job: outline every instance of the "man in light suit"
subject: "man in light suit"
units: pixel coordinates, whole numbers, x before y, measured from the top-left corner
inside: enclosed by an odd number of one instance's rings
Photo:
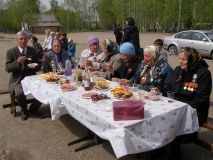
[[[16,99],[18,103],[21,108],[22,113],[21,118],[23,120],[27,120],[29,116],[28,110],[27,107],[27,102],[26,97],[24,94],[23,89],[21,84],[21,80],[25,78],[27,76],[35,75],[37,70],[38,72],[41,68],[41,64],[39,61],[37,52],[31,47],[27,46],[28,40],[28,35],[23,31],[19,31],[16,36],[16,41],[18,45],[18,46],[8,50],[6,54],[6,60],[5,69],[8,73],[12,73],[11,74],[9,82],[9,90],[10,94],[14,94]],[[42,103],[37,100],[36,100],[30,105],[29,112],[37,116],[38,116],[42,115],[38,113],[38,110]],[[31,63],[37,63],[37,65],[35,66],[29,66],[27,65]]]

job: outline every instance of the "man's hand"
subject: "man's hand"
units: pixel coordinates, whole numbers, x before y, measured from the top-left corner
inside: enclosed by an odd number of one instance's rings
[[[25,61],[26,57],[25,56],[21,56],[17,59],[18,63],[23,63]]]

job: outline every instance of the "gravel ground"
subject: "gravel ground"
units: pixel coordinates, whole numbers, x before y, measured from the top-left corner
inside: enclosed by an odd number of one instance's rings
[[[3,160],[83,160],[112,160],[116,159],[115,155],[109,142],[104,143],[79,152],[74,152],[75,148],[81,145],[82,143],[68,147],[67,143],[85,135],[87,129],[74,119],[68,115],[64,115],[58,120],[52,122],[49,118],[41,119],[31,117],[26,121],[21,121],[20,116],[20,109],[18,106],[17,109],[18,117],[14,117],[9,113],[9,109],[4,109],[0,107],[1,116],[0,117],[0,159]],[[15,46],[16,46],[15,35],[9,34],[0,34],[0,46],[1,50],[0,67],[0,88],[6,88],[9,80],[9,74],[5,70],[5,55],[7,50]],[[72,33],[68,34],[68,38],[72,38],[77,45],[76,55],[79,56],[82,50],[87,47],[87,37],[91,35],[99,36],[100,42],[107,38],[114,40],[114,36],[112,32],[86,32],[84,33]],[[182,154],[185,160],[213,160],[213,153],[210,152],[194,144],[182,145]],[[150,33],[140,34],[141,46],[144,47],[153,43],[155,39],[164,37],[170,34]],[[201,137],[213,143],[213,132],[201,128],[200,135]],[[177,56],[173,55],[169,57],[169,63],[173,68],[178,65],[178,60]],[[0,95],[0,106],[9,102],[9,95]],[[132,160],[143,159],[143,155],[141,159],[133,155],[127,155],[119,159],[122,160]],[[213,98],[211,95],[211,105],[209,113],[209,117],[213,117]],[[40,111],[44,113],[49,113],[49,105],[41,107]],[[44,35],[36,35],[40,43],[42,43],[44,39]],[[213,64],[211,60],[206,60],[210,67],[211,73],[213,70]],[[27,43],[31,46],[31,41]],[[161,159],[157,157],[156,159]]]

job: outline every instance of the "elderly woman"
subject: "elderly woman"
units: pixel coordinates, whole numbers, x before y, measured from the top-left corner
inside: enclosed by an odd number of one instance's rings
[[[160,55],[156,46],[147,46],[144,51],[144,59],[134,75],[131,79],[125,82],[126,83],[139,83],[140,85],[140,89],[143,89],[147,91],[150,91],[152,87],[156,87],[165,95],[167,88],[170,87],[172,79],[173,74],[173,70],[168,63],[163,58],[161,53]]]
[[[172,81],[172,89],[174,92],[174,97],[175,99],[186,103],[197,110],[197,112],[199,124],[202,127],[203,123],[207,122],[208,112],[210,104],[210,98],[212,86],[211,72],[208,70],[208,66],[207,64],[202,58],[199,52],[193,48],[187,47],[186,48],[182,48],[178,55],[179,57],[179,66],[175,68],[174,75]],[[181,159],[180,154],[181,156],[181,153],[180,144],[196,142],[197,138],[197,132],[189,134],[180,136],[178,136],[172,143],[172,152],[176,159]]]
[[[114,72],[116,72],[120,67],[122,62],[121,58],[121,54],[119,53],[118,44],[109,39],[105,39],[102,43],[102,47],[103,51],[104,52],[106,56],[104,60],[102,60],[101,65],[101,69],[102,71],[96,71],[91,74],[96,75],[103,75],[103,71],[105,73],[106,80],[107,79],[112,80],[110,79],[114,76]],[[109,66],[111,70],[111,71],[108,70]]]
[[[208,65],[207,64],[202,58],[199,52],[196,50],[192,48],[188,47],[186,47],[179,52],[179,66],[175,68],[174,74],[172,82],[172,89],[174,92],[174,98],[178,100],[186,103],[197,110],[199,123],[202,126],[207,120],[208,112],[210,104],[209,105],[212,85],[211,73],[208,69]]]
[[[138,67],[138,66],[141,62],[136,56],[134,47],[131,43],[127,42],[123,44],[122,45],[120,48],[120,61],[118,61],[120,64],[120,68],[119,66],[118,68],[114,66],[107,63],[105,66],[105,70],[106,70],[108,74],[111,74],[112,80],[113,81],[115,81],[119,79],[124,79],[123,82],[126,79],[130,79],[135,73]],[[113,69],[116,68],[118,69]]]
[[[80,68],[84,69],[85,67],[85,65],[92,67],[95,70],[100,70],[100,61],[104,59],[105,58],[105,54],[104,53],[99,45],[99,41],[98,37],[97,37],[93,35],[91,36],[89,36],[87,41],[88,45],[89,48],[82,51],[79,63],[80,67]]]
[[[51,72],[53,68],[56,68],[58,70],[63,70],[65,67],[65,63],[67,56],[68,58],[68,53],[65,51],[61,49],[62,45],[59,39],[56,38],[52,40],[52,49],[49,51],[45,53],[45,57],[43,65],[43,71],[44,73],[49,72]]]
[[[135,73],[138,67],[138,66],[141,62],[137,57],[136,55],[134,46],[131,43],[127,42],[123,44],[122,45],[120,48],[121,57],[122,61],[120,68],[116,71],[115,70],[114,77],[117,78],[125,79],[129,80]]]

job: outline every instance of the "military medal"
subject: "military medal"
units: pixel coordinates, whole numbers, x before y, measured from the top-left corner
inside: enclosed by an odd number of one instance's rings
[[[145,84],[147,75],[147,73],[146,73],[142,76],[141,83],[141,84]]]
[[[193,91],[191,92],[196,91],[196,89],[198,86],[197,82],[196,84],[197,74],[194,74],[192,82],[185,82],[184,85],[183,89],[186,90],[191,91]]]

